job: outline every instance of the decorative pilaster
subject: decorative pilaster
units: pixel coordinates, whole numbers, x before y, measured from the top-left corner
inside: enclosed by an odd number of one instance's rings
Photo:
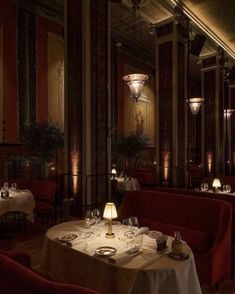
[[[96,202],[101,203],[107,199],[108,193],[108,180],[107,176],[108,170],[108,154],[107,143],[109,126],[108,119],[108,86],[107,82],[108,64],[108,1],[106,0],[99,0],[101,1],[92,0],[91,3],[91,76],[91,154],[92,161],[91,162],[91,171],[94,176],[92,180],[92,188],[91,192],[92,202]]]
[[[157,61],[156,65],[157,89],[156,115],[158,132],[156,146],[159,146],[159,148],[157,156],[160,167],[159,168],[159,176],[160,184],[165,185],[184,185],[185,154],[185,70],[185,50],[184,45],[185,29],[180,25],[178,26],[173,22],[157,28]]]
[[[82,207],[82,187],[81,183],[82,165],[82,110],[83,106],[82,99],[82,29],[82,0],[67,0],[65,10],[65,34],[66,54],[65,63],[66,67],[65,70],[67,74],[67,80],[65,80],[65,97],[66,101],[65,122],[66,153],[67,155],[67,169],[69,174],[71,194],[75,199],[75,211],[81,213]]]
[[[205,128],[204,135],[204,154],[206,169],[206,174],[209,175],[223,174],[224,173],[223,169],[224,165],[223,161],[224,159],[223,152],[224,144],[223,140],[224,117],[223,110],[224,112],[224,102],[223,85],[224,81],[223,64],[221,64],[221,59],[219,55],[215,56],[212,56],[202,60],[202,76],[203,83],[202,87],[203,93],[203,97],[205,98],[204,109],[204,123],[202,127]]]
[[[73,192],[78,202],[78,208],[97,205],[105,201],[108,196],[108,162],[107,141],[109,125],[108,120],[107,64],[107,58],[108,54],[107,49],[107,34],[108,2],[104,0],[97,1],[93,0],[67,0],[66,5],[66,25],[65,29],[67,49],[67,55],[65,63],[68,79],[65,85],[67,92],[67,108],[66,115],[67,135],[66,135],[68,158],[68,173],[79,176],[72,176]]]

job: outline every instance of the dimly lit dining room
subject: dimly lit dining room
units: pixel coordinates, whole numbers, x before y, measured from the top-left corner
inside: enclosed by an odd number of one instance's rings
[[[235,1],[228,0],[0,0],[0,293],[16,294],[235,294],[235,60]]]

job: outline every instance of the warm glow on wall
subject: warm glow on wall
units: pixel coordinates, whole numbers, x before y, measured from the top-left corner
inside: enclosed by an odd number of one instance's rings
[[[170,155],[169,151],[164,151],[163,154],[163,178],[165,182],[167,182],[169,178],[169,171]]]
[[[74,174],[78,175],[79,171],[79,153],[76,149],[76,145],[75,147],[74,145],[73,150],[71,153],[71,168],[72,174]],[[73,192],[74,195],[77,194],[78,190],[78,176],[72,176],[72,180]]]
[[[207,152],[207,168],[209,173],[213,172],[212,171],[212,161],[213,163],[212,159],[213,155],[212,157],[212,152],[208,151],[210,152]]]

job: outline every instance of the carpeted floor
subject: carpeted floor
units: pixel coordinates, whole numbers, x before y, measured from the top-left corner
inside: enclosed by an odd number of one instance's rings
[[[0,249],[7,250],[11,250],[24,252],[28,253],[31,257],[32,266],[35,270],[39,269],[39,268],[44,241],[44,237],[46,232],[50,227],[48,224],[36,223],[35,224],[27,223],[25,233],[22,228],[15,227],[11,225],[12,234],[11,238],[7,238],[5,239],[0,237]],[[212,289],[203,289],[203,294],[235,294],[235,279],[233,280],[226,280],[220,283],[219,287],[219,291]]]
[[[43,246],[45,233],[51,227],[47,224],[37,223],[33,224],[28,222],[24,231],[22,227],[19,227],[15,224],[11,224],[8,231],[6,226],[2,238],[0,238],[0,249],[12,251],[19,251],[28,253],[31,257],[32,268],[37,268],[40,263]],[[7,236],[6,234],[7,231]]]

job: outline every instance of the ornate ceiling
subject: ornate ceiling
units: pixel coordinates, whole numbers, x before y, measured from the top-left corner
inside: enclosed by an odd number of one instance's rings
[[[127,40],[140,45],[143,43],[149,53],[154,50],[155,42],[154,44],[155,37],[153,33],[152,28],[161,24],[174,18],[176,14],[175,11],[176,4],[183,8],[193,20],[190,22],[193,32],[191,36],[195,35],[196,33],[207,34],[207,40],[201,52],[201,56],[216,52],[219,46],[223,47],[229,53],[228,56],[232,56],[235,60],[235,19],[234,15],[235,7],[235,1],[227,0],[223,0],[222,5],[220,0],[141,0],[140,3],[138,12],[139,16],[134,13],[132,0],[123,0],[115,3],[111,0],[110,0],[111,14],[111,26],[112,30],[115,34],[120,35]],[[198,19],[202,25],[203,29],[197,24],[196,25]],[[208,37],[207,33],[212,33],[212,37]],[[213,36],[215,37],[218,42],[214,43]]]
[[[110,8],[111,29],[113,33],[114,39],[127,41],[134,46],[140,46],[145,48],[146,54],[150,55],[154,54],[155,42],[155,37],[153,27],[170,20],[174,17],[175,13],[174,9],[177,3],[195,19],[199,20],[207,31],[211,32],[229,53],[235,61],[235,0],[145,0],[141,0],[140,3],[139,15],[135,14],[132,8],[133,4],[133,0],[109,0]],[[63,23],[63,16],[64,0],[32,0],[26,1],[22,0],[18,0],[17,3],[22,6],[27,6],[27,8],[37,13],[46,15],[51,18],[53,18],[58,22]],[[204,46],[201,54],[204,55],[217,50],[219,44],[215,44],[208,36],[207,41]],[[195,26],[193,20],[191,25]],[[200,32],[199,26],[196,30]]]

